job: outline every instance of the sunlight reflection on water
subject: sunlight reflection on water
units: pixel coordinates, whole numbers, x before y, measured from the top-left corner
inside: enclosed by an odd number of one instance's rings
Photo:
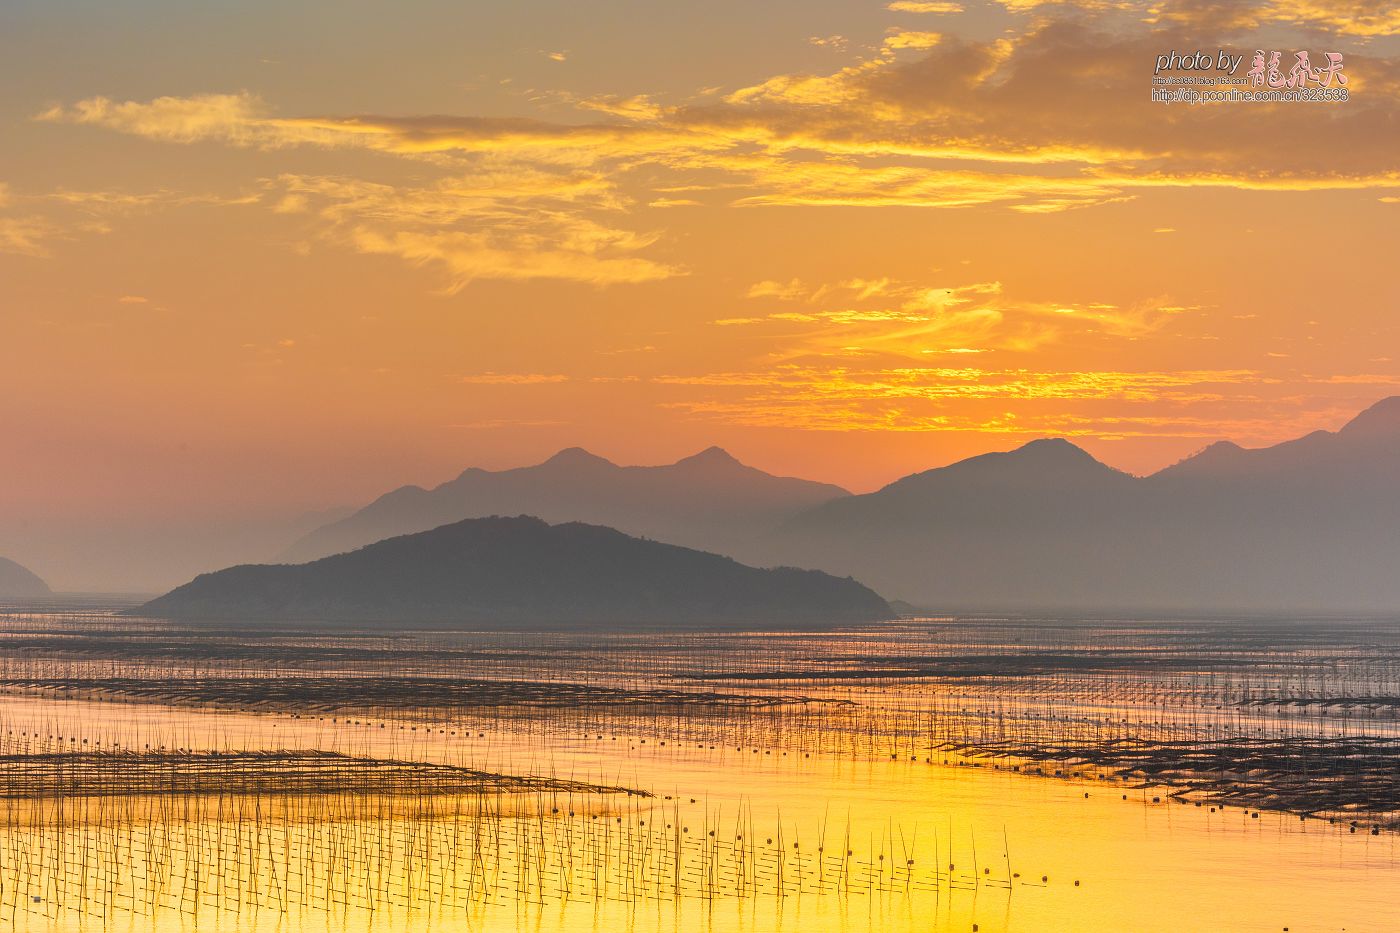
[[[910,736],[852,737],[849,709],[807,705],[754,727],[747,707],[656,710],[631,702],[586,713],[539,693],[527,713],[496,696],[481,707],[414,702],[389,708],[216,709],[174,705],[177,698],[86,695],[62,700],[12,688],[0,701],[0,736],[7,752],[87,748],[213,750],[316,749],[633,788],[655,795],[498,798],[486,814],[477,800],[419,794],[277,802],[274,795],[232,799],[46,801],[41,819],[25,819],[12,803],[0,854],[0,917],[26,928],[398,929],[565,930],[1159,930],[1400,930],[1400,868],[1392,832],[1376,836],[1286,814],[1180,803],[1162,791],[1101,780],[1052,780],[985,766],[941,764]],[[68,679],[216,677],[381,676],[390,662],[402,675],[522,678],[787,696],[918,711],[896,722],[915,723],[987,702],[988,681],[940,672],[935,689],[904,676],[850,683],[793,678],[747,682],[734,673],[883,663],[906,670],[940,642],[923,629],[916,635],[786,636],[572,639],[566,636],[432,636],[395,641],[412,649],[387,662],[338,637],[286,639],[228,636],[216,644],[164,630],[150,634],[166,646],[85,643],[85,635],[20,647],[26,632],[84,631],[72,618],[10,618],[0,627],[12,643],[3,663],[7,683],[42,674]],[[1188,692],[1235,689],[1197,664],[1142,673],[1119,659],[1117,670],[1037,680],[1043,703],[1152,711],[1146,730],[1182,717]],[[1029,704],[1033,687],[1023,682],[1003,694]],[[957,656],[988,654],[963,634]],[[1279,678],[1255,672],[1251,690]],[[723,659],[726,677],[706,679]],[[1133,696],[1114,701],[1114,684]]]

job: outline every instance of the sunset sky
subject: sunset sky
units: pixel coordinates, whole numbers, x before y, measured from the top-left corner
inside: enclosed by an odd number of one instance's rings
[[[249,522],[362,502],[401,483],[437,484],[467,466],[514,467],[576,444],[621,463],[662,463],[717,443],[751,465],[867,490],[907,473],[1048,435],[1069,437],[1114,467],[1148,473],[1222,437],[1260,445],[1340,423],[1400,385],[1400,5],[1362,2],[1129,2],[774,0],[754,2],[238,2],[7,0],[0,8],[0,518],[0,553],[59,564],[59,535],[152,534],[181,523]],[[1254,49],[1345,53],[1347,103],[1166,105],[1149,100],[1155,57],[1177,50],[1251,55]]]

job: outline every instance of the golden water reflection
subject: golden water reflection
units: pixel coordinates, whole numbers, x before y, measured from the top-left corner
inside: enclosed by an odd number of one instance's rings
[[[802,683],[803,696],[821,703],[757,721],[742,707],[693,713],[591,713],[534,698],[534,706],[411,705],[342,710],[192,706],[153,688],[150,693],[13,689],[0,695],[0,754],[19,757],[121,749],[138,760],[209,762],[209,752],[305,751],[523,775],[570,785],[454,792],[426,769],[412,782],[352,793],[286,794],[264,781],[251,792],[181,783],[169,793],[7,796],[0,848],[0,922],[25,930],[246,930],[717,931],[965,931],[1400,930],[1400,858],[1393,833],[1353,832],[1343,823],[1188,800],[1096,771],[1065,781],[1015,772],[1005,765],[929,755],[926,734],[959,715],[1039,721],[1055,703],[1073,711],[1056,722],[1091,733],[1122,722],[1167,734],[1200,727],[1191,692],[1235,690],[1210,668],[1206,674],[1045,680],[987,699],[953,685]],[[675,669],[708,668],[687,645],[665,658],[630,641],[624,649],[491,661],[493,677],[621,686],[649,662],[648,686],[685,684]],[[3,663],[8,678],[85,678],[137,671],[154,687],[231,672],[228,662],[33,657],[14,650]],[[735,668],[759,669],[852,649],[852,639],[774,638],[739,658]],[[236,674],[275,681],[309,669],[346,677],[367,675],[348,661],[239,660]],[[1261,729],[1273,713],[1258,705],[1230,712],[1232,728]],[[745,685],[731,677],[722,688],[738,694],[792,693],[792,685]],[[860,736],[856,708],[877,711],[888,734]],[[1336,731],[1341,720],[1324,717],[1287,722],[1287,730]],[[429,650],[411,673],[441,675],[448,663]],[[1274,673],[1255,670],[1248,687],[1258,696]],[[449,663],[476,676],[481,666],[465,656]],[[1384,717],[1366,725],[1380,735],[1394,730]]]

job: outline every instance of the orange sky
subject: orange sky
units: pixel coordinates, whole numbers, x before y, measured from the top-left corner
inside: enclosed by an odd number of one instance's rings
[[[362,501],[401,482],[439,483],[467,465],[518,466],[575,443],[620,462],[663,463],[717,442],[754,466],[869,489],[905,473],[1047,435],[1069,436],[1114,466],[1149,472],[1223,436],[1254,445],[1337,425],[1399,383],[1394,262],[1400,240],[1400,8],[1395,4],[1285,2],[807,2],[676,4],[527,2],[482,11],[460,3],[194,5],[160,2],[55,4],[22,0],[0,10],[0,123],[0,430],[5,438],[0,513],[25,523],[289,513]],[[1193,49],[1344,51],[1351,99],[1344,103],[1164,105],[1148,99],[1156,54]]]

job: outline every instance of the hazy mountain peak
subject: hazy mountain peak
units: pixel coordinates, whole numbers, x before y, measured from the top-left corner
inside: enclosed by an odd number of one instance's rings
[[[1391,396],[1382,399],[1360,413],[1340,429],[1339,434],[1346,436],[1373,436],[1386,435],[1400,437],[1400,396]]]
[[[1221,440],[1212,443],[1160,471],[1154,475],[1167,477],[1188,475],[1234,467],[1250,454],[1247,449],[1229,440]]]
[[[573,467],[590,466],[615,466],[612,462],[588,451],[581,447],[576,446],[563,449],[546,460],[542,465],[569,466]]]
[[[696,465],[721,466],[743,466],[743,464],[722,448],[717,446],[711,446],[691,456],[680,459],[675,465],[689,464]]]
[[[1035,439],[1011,452],[1020,456],[1060,462],[1080,462],[1089,461],[1098,462],[1091,454],[1064,438],[1058,437]]]
[[[1085,450],[1063,438],[1045,438],[1032,441],[1010,451],[987,453],[902,478],[885,487],[874,495],[899,497],[908,494],[922,497],[930,490],[942,489],[944,483],[954,483],[959,487],[993,487],[1014,491],[1025,491],[1068,483],[1077,486],[1105,481],[1113,483],[1132,482],[1132,477],[1100,462]],[[842,509],[859,508],[860,496],[841,504]]]
[[[1267,447],[1245,448],[1229,441],[1218,441],[1154,475],[1161,478],[1223,479],[1229,477],[1253,482],[1264,476],[1310,477],[1315,481],[1338,482],[1344,474],[1350,483],[1366,475],[1384,476],[1391,467],[1387,459],[1377,456],[1381,448],[1391,448],[1400,438],[1400,396],[1393,396],[1377,402],[1356,416],[1337,432],[1319,430]]]
[[[1117,474],[1121,472],[1099,461],[1087,451],[1064,438],[1054,437],[1033,440],[1011,451],[999,454],[988,455],[988,462],[976,457],[962,463],[970,464],[982,461],[979,465],[988,470],[1005,471],[1010,475],[1022,475],[1028,471],[1045,476],[1110,473]]]

